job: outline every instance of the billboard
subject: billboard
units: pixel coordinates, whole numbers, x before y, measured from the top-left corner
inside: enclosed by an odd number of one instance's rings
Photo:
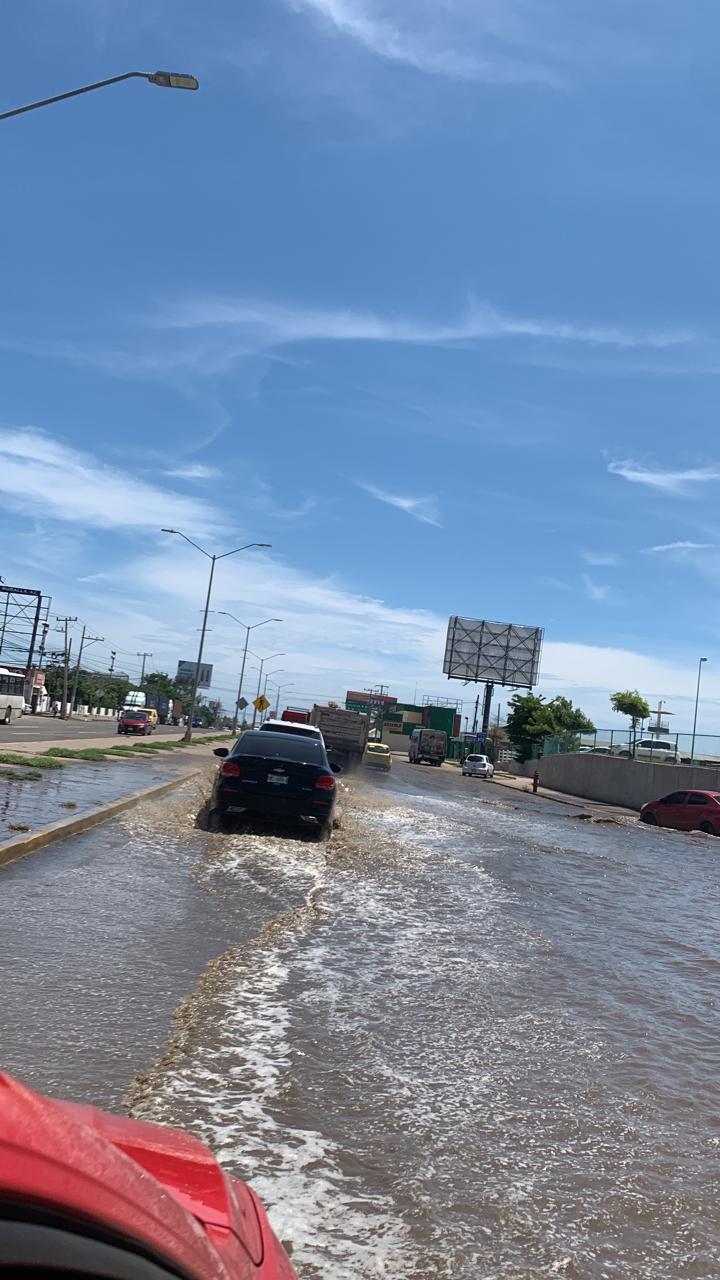
[[[543,628],[522,626],[454,616],[449,621],[443,670],[450,679],[480,682],[490,682],[505,686],[531,688],[538,680],[543,634]]]
[[[191,661],[178,661],[177,667],[176,682],[180,683],[193,684],[195,679],[195,674],[198,667],[198,663]],[[198,688],[210,688],[212,682],[213,668],[212,664],[201,663],[199,669]]]

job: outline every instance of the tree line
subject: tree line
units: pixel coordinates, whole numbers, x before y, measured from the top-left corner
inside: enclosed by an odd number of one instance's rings
[[[596,727],[580,708],[575,706],[568,697],[558,696],[547,702],[542,695],[528,694],[516,694],[510,701],[505,731],[519,761],[526,761],[540,755],[545,738],[556,738],[562,747],[571,750],[579,734],[596,734]],[[628,717],[631,723],[631,751],[634,747],[638,726],[650,716],[649,704],[636,689],[615,692],[609,699],[614,712]]]

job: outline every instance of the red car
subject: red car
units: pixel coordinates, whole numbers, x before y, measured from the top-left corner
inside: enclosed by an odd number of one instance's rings
[[[136,710],[130,709],[122,712],[118,722],[118,734],[126,734],[131,733],[145,736],[152,733],[152,723],[148,712],[144,710]]]
[[[643,806],[640,812],[640,820],[646,824],[663,826],[686,831],[698,829],[712,835],[720,835],[720,792],[692,790],[674,792],[658,800],[652,801]]]
[[[225,1173],[205,1144],[179,1131],[109,1115],[89,1107],[50,1100],[0,1073],[0,1273],[48,1278],[101,1277],[113,1280],[298,1280],[287,1256],[272,1231],[260,1201],[246,1184]]]

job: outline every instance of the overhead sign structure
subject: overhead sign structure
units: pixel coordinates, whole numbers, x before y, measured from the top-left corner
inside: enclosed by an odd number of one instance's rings
[[[270,707],[270,703],[266,697],[261,694],[253,702],[253,704],[258,713],[263,713]]]
[[[543,628],[501,623],[453,616],[449,621],[443,670],[450,679],[458,679],[467,682],[483,682],[513,687],[532,688],[538,680],[543,637]]]
[[[198,663],[190,661],[178,661],[177,667],[176,682],[188,684],[193,684],[195,680],[195,674],[198,669]],[[199,677],[197,682],[198,688],[210,688],[212,682],[213,668],[212,664],[201,663],[199,667]]]

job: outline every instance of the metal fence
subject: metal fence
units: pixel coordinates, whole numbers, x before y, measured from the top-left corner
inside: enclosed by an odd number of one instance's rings
[[[538,749],[538,755],[548,755],[580,751],[600,755],[611,755],[623,758],[633,758],[647,761],[698,764],[720,765],[720,735],[696,735],[694,742],[691,733],[668,733],[658,737],[638,731],[633,738],[632,730],[600,729],[593,734],[569,734],[554,738],[548,737]]]

